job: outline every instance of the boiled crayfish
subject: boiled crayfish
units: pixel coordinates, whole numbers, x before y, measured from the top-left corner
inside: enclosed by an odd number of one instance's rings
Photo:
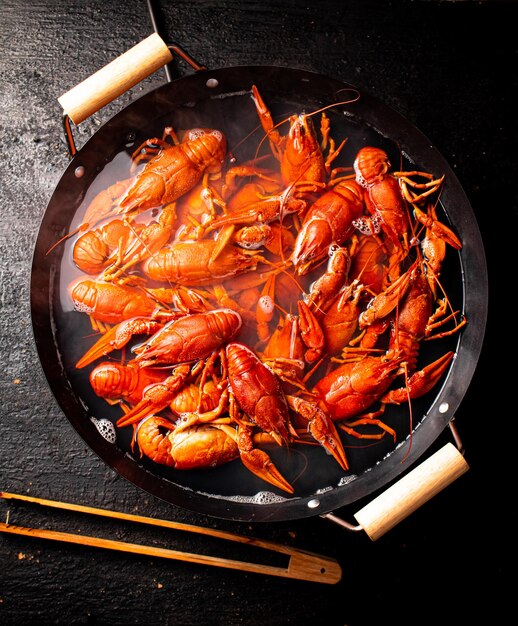
[[[216,129],[191,129],[185,136],[183,142],[168,146],[162,144],[162,149],[152,158],[146,164],[135,180],[119,201],[120,206],[124,212],[154,208],[175,201],[193,188],[201,179],[205,171],[216,174],[221,170],[226,153],[226,137],[222,132]]]
[[[77,314],[88,315],[97,336],[77,339],[86,346],[75,367],[86,370],[90,385],[99,399],[122,410],[115,426],[134,429],[132,452],[177,470],[208,469],[239,460],[249,471],[281,492],[296,493],[289,465],[289,450],[295,446],[319,445],[343,473],[350,467],[342,437],[377,440],[396,436],[397,419],[384,412],[387,405],[407,404],[429,392],[449,368],[455,353],[448,349],[432,363],[422,363],[423,343],[458,332],[467,321],[451,304],[439,281],[447,248],[461,249],[461,240],[438,216],[438,200],[443,178],[424,172],[394,171],[383,148],[361,145],[348,162],[341,152],[347,136],[335,147],[327,117],[323,116],[319,136],[310,116],[298,111],[290,116],[288,133],[282,135],[255,85],[251,93],[265,135],[255,148],[256,158],[226,166],[226,135],[221,129],[195,129],[184,131],[181,142],[170,128],[161,139],[151,139],[135,154],[127,178],[109,186],[94,198],[76,235],[72,255],[77,275],[68,290]],[[276,467],[264,445],[286,451],[286,468]],[[270,144],[272,166],[259,166],[257,155],[264,141]],[[330,165],[341,153],[344,166],[331,171]]]

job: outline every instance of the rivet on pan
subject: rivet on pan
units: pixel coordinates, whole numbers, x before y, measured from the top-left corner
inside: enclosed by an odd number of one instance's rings
[[[446,402],[444,402],[440,404],[439,408],[439,412],[443,414],[447,412],[449,409],[449,404]]]
[[[74,173],[77,179],[83,177],[85,170],[84,166],[79,166],[75,169]]]
[[[312,509],[316,508],[320,506],[320,501],[317,499],[311,499],[307,504],[308,508]]]
[[[218,86],[219,83],[217,79],[213,78],[207,79],[206,86],[210,88],[214,88]]]

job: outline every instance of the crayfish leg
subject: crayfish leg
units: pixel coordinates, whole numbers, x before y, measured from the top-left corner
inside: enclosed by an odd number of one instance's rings
[[[367,439],[380,440],[387,434],[391,435],[396,443],[397,436],[395,430],[390,427],[382,421],[376,418],[376,417],[384,412],[384,407],[378,411],[367,414],[353,421],[347,421],[347,423],[339,423],[338,426],[346,433],[359,439]],[[361,425],[371,425],[378,426],[382,432],[378,433],[359,433],[354,427]]]
[[[155,138],[147,139],[138,146],[131,155],[132,163],[132,171],[143,161],[147,161],[154,157],[161,151],[168,148],[172,145],[178,145],[180,142],[173,128],[171,127],[165,127],[162,138]],[[166,140],[170,137],[172,144]]]

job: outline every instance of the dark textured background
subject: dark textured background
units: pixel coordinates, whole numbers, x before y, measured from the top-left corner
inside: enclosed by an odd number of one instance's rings
[[[152,32],[144,0],[34,1],[3,0],[0,6],[0,208],[1,335],[0,342],[0,489],[229,529],[271,539],[335,557],[344,569],[340,584],[328,586],[65,545],[33,539],[0,536],[0,624],[313,624],[339,625],[465,623],[486,611],[491,623],[502,623],[505,610],[515,614],[512,597],[505,590],[513,573],[510,553],[516,546],[515,468],[512,455],[516,445],[516,400],[508,383],[515,371],[516,347],[513,308],[508,296],[515,288],[511,252],[515,246],[517,198],[516,117],[518,4],[511,2],[436,2],[306,1],[164,1],[157,3],[165,40],[178,42],[209,68],[250,64],[281,65],[310,70],[353,83],[402,113],[428,136],[454,169],[473,206],[485,242],[490,278],[490,314],[485,346],[474,378],[456,417],[471,471],[374,544],[362,533],[351,533],[321,518],[271,524],[250,525],[202,517],[154,499],[118,476],[92,453],[70,426],[47,387],[32,338],[29,288],[32,251],[42,215],[69,159],[62,133],[58,96]],[[164,541],[168,534],[97,522],[75,515],[54,512],[51,517],[63,529],[134,541]],[[79,145],[124,105],[165,81],[161,70],[75,129]],[[13,523],[40,525],[44,521],[35,508],[0,504],[2,518],[10,507]],[[175,536],[172,540],[179,549],[198,551],[210,546],[204,538]],[[181,62],[172,68],[176,78],[189,71]],[[336,512],[353,523],[355,508]]]

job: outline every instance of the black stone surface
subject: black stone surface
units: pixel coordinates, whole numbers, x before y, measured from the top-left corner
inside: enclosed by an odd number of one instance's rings
[[[92,452],[69,425],[48,388],[33,342],[30,312],[30,279],[32,252],[44,210],[69,160],[62,132],[60,95],[152,32],[145,1],[3,1],[0,5],[0,140],[1,151],[0,358],[0,490],[200,524],[271,539],[337,558],[344,571],[340,583],[329,586],[61,544],[35,539],[0,535],[0,623],[5,625],[48,624],[145,624],[206,625],[305,624],[348,625],[466,623],[485,614],[491,624],[505,623],[515,604],[509,586],[514,572],[512,551],[516,549],[515,455],[516,445],[516,338],[513,304],[517,199],[516,117],[518,4],[514,2],[426,1],[378,2],[366,1],[178,1],[155,3],[164,39],[181,44],[199,61],[211,68],[238,65],[279,65],[315,71],[357,85],[407,117],[429,137],[455,171],[474,209],[484,239],[490,278],[490,311],[483,352],[456,419],[471,470],[376,542],[317,517],[296,521],[254,525],[204,517],[159,501],[121,478]],[[44,512],[35,507],[0,503],[2,519],[10,512],[10,523],[38,527],[52,522],[62,530],[175,547],[194,552],[208,550],[212,544],[204,538],[140,529],[63,512]],[[165,82],[161,70],[74,129],[79,146],[128,102]],[[244,548],[229,546],[223,555],[248,558]],[[176,78],[191,71],[180,61],[170,68]],[[353,523],[357,505],[335,513]],[[440,444],[452,438],[446,431]]]

